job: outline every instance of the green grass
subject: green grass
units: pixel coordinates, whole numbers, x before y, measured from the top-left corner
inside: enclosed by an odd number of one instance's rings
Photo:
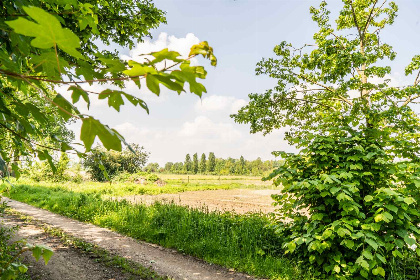
[[[171,179],[164,179],[167,184],[163,186],[158,186],[157,184],[151,183],[145,185],[133,183],[121,183],[117,182],[111,183],[105,183],[88,181],[80,183],[68,182],[53,183],[51,182],[37,182],[27,179],[22,178],[17,181],[13,181],[14,184],[23,184],[48,188],[57,188],[78,193],[93,194],[99,194],[102,198],[115,197],[120,197],[134,195],[140,195],[144,194],[153,195],[165,193],[176,193],[188,191],[210,190],[225,189],[246,188],[261,189],[272,188],[272,186],[267,184],[257,185],[260,180],[245,180],[237,177],[235,182],[223,180],[219,181],[212,178],[192,178],[188,184],[188,179],[176,175]],[[254,181],[257,183],[254,185]]]
[[[71,192],[67,187],[47,187],[40,184],[35,186],[19,185],[12,187],[7,195],[11,198],[24,202],[76,219],[112,229],[123,234],[170,248],[174,248],[181,252],[199,257],[209,262],[218,264],[257,276],[273,279],[309,279],[308,272],[304,273],[294,262],[284,257],[280,248],[281,241],[275,234],[272,228],[268,227],[269,223],[269,217],[262,214],[239,215],[231,213],[208,212],[169,204],[156,203],[150,206],[140,205],[133,205],[125,201],[111,201],[101,199],[100,194]],[[6,185],[2,184],[0,188],[5,189]]]

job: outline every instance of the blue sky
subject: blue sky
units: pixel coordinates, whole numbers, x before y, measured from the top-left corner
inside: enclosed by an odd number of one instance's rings
[[[135,57],[137,53],[146,53],[168,47],[185,53],[192,44],[205,40],[213,47],[219,63],[215,69],[206,61],[200,59],[198,63],[204,65],[208,71],[207,77],[203,82],[208,92],[201,98],[189,93],[180,95],[164,90],[159,98],[145,90],[133,93],[147,101],[150,109],[150,115],[127,104],[120,113],[114,112],[105,104],[98,101],[94,103],[91,112],[96,117],[120,131],[129,142],[134,142],[144,146],[151,154],[149,162],[157,162],[161,165],[168,161],[183,161],[186,153],[202,153],[215,152],[217,157],[231,157],[238,158],[242,155],[247,159],[273,159],[271,152],[275,150],[295,151],[283,139],[285,129],[273,133],[265,137],[259,134],[251,135],[247,125],[235,124],[229,115],[248,102],[248,93],[261,93],[273,86],[275,81],[266,77],[254,75],[255,64],[264,57],[271,57],[274,46],[282,41],[288,41],[297,46],[311,42],[312,35],[317,29],[310,17],[309,10],[310,5],[316,5],[321,1],[254,0],[155,0],[156,7],[166,11],[167,23],[152,31],[153,39],[147,39],[134,50],[119,49],[123,58]],[[401,0],[396,1],[400,9],[395,24],[384,31],[381,36],[383,40],[393,45],[398,54],[396,61],[392,63],[393,68],[392,77],[398,85],[409,81],[403,75],[403,70],[413,55],[420,54],[420,0]],[[341,0],[328,1],[333,17],[339,11]]]

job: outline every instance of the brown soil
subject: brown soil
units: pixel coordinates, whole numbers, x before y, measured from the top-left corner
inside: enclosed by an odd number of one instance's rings
[[[248,212],[261,212],[266,213],[273,212],[276,208],[272,206],[273,200],[271,197],[272,194],[278,194],[280,190],[266,189],[261,190],[249,189],[232,189],[228,190],[189,191],[175,194],[143,195],[138,195],[122,197],[117,199],[125,199],[133,203],[142,203],[151,204],[156,201],[167,202],[173,202],[180,205],[193,207],[194,208],[203,208],[210,211],[232,211],[241,214]]]
[[[80,222],[22,203],[7,198],[5,199],[10,207],[23,214],[33,217],[40,222],[60,229],[67,234],[75,237],[89,243],[94,244],[106,250],[112,254],[124,257],[145,267],[150,267],[160,275],[181,280],[203,280],[207,279],[228,280],[243,280],[256,279],[250,276],[232,271],[214,264],[210,264],[196,258],[179,253],[175,250],[167,249],[157,245],[138,241],[103,228]],[[49,263],[47,267],[50,272],[45,272],[45,270],[40,270],[40,279],[58,280],[65,279],[124,279],[124,275],[117,274],[102,266],[93,266],[89,260],[67,248],[63,249],[60,245],[54,245],[54,242],[47,238],[46,243],[56,247],[56,252],[64,252],[53,256],[53,260]],[[43,236],[39,231],[35,235]]]

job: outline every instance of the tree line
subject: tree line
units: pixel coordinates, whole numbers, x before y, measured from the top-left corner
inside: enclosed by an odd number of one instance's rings
[[[202,153],[200,159],[197,152],[194,155],[186,154],[184,162],[168,162],[162,167],[157,163],[149,163],[144,169],[144,171],[180,174],[202,174],[225,175],[261,175],[274,169],[280,166],[282,161],[268,160],[264,161],[259,157],[255,160],[246,160],[242,155],[238,160],[230,157],[226,159],[220,158],[216,158],[214,152],[210,152],[207,157],[205,153]]]

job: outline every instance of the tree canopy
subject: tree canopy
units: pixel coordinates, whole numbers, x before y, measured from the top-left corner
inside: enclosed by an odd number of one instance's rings
[[[136,41],[140,41],[146,36],[150,36],[149,30],[165,22],[164,13],[155,7],[151,1],[109,0],[92,1],[58,0],[39,1],[35,0],[22,0],[20,1],[2,1],[0,8],[0,26],[1,30],[0,43],[0,128],[2,140],[0,147],[0,170],[4,173],[9,172],[6,165],[22,156],[36,155],[41,161],[47,159],[53,166],[51,151],[72,151],[80,155],[90,150],[96,138],[108,149],[121,150],[125,139],[119,133],[90,115],[80,113],[76,103],[85,103],[89,109],[92,98],[106,99],[110,107],[118,111],[128,102],[145,110],[149,111],[146,103],[138,96],[123,92],[126,82],[134,82],[139,88],[146,87],[158,96],[162,86],[179,93],[186,91],[187,84],[190,92],[200,96],[207,90],[198,80],[207,77],[203,66],[190,66],[190,58],[200,55],[210,60],[212,65],[216,65],[216,59],[210,46],[205,42],[193,46],[188,58],[181,57],[179,53],[166,49],[139,57],[138,60],[122,61],[117,51],[102,50],[99,46],[114,43],[120,46],[133,47]],[[80,140],[85,149],[80,150],[66,131],[51,133],[51,126],[62,131],[68,121],[81,122]],[[100,92],[89,91],[85,85],[102,84],[110,87]],[[62,87],[71,92],[71,100],[56,92],[58,87]],[[17,170],[18,166],[14,161],[12,167]]]
[[[282,42],[274,48],[275,58],[264,59],[257,64],[256,75],[266,75],[277,80],[277,86],[261,94],[249,94],[250,102],[233,116],[236,122],[250,124],[252,133],[259,132],[266,134],[282,127],[290,128],[285,138],[300,149],[299,154],[275,153],[285,158],[285,163],[275,170],[267,179],[273,179],[275,184],[283,186],[279,195],[274,196],[278,209],[275,227],[284,240],[283,245],[284,251],[303,260],[316,277],[332,279],[373,279],[397,276],[392,269],[392,262],[399,268],[404,258],[416,258],[412,245],[419,246],[420,232],[418,228],[420,213],[417,206],[420,201],[420,142],[420,119],[412,104],[420,101],[420,56],[416,54],[405,69],[405,74],[414,80],[410,85],[394,86],[390,84],[391,62],[398,57],[392,47],[381,39],[381,31],[394,22],[399,7],[392,1],[364,0],[343,0],[343,6],[335,21],[331,20],[326,1],[322,1],[319,7],[309,8],[313,19],[320,30],[313,35],[313,42],[297,47],[287,42]]]

